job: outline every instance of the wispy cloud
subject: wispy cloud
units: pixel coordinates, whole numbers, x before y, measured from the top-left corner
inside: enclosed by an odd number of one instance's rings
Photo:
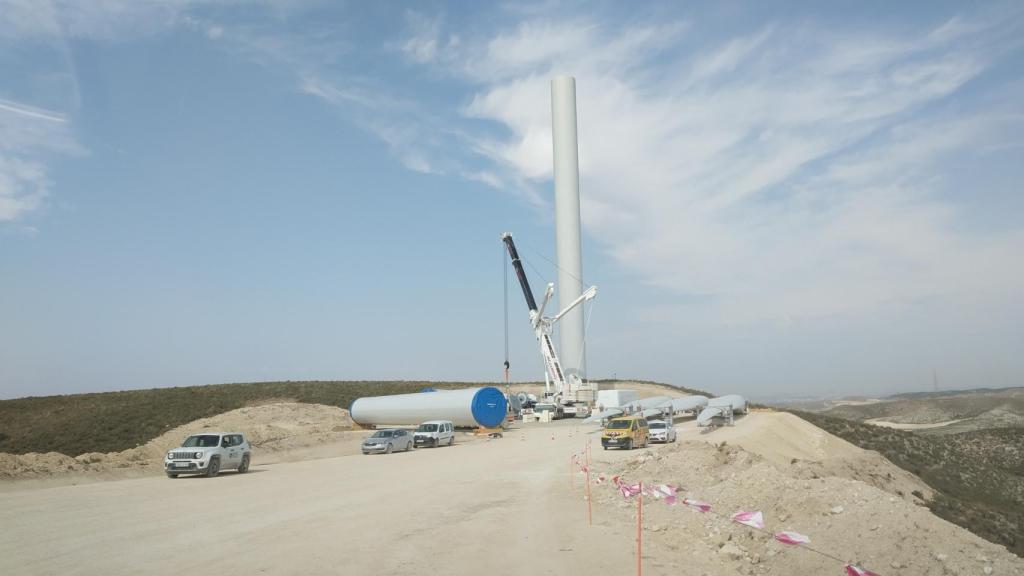
[[[23,230],[36,229],[23,223],[29,215],[43,208],[53,189],[49,166],[55,156],[85,153],[71,131],[70,116],[78,107],[78,80],[67,48],[70,39],[123,40],[166,29],[175,24],[189,2],[136,2],[128,0],[112,0],[88,3],[56,0],[6,0],[0,8],[0,50],[29,46],[51,57],[39,60],[46,63],[44,68],[18,68],[0,78],[0,91],[8,97],[0,100],[0,222],[18,222]],[[25,103],[35,100],[35,93],[25,99],[23,93],[37,86],[48,86],[49,90],[40,90],[40,97],[49,102],[58,102],[66,111],[57,111]]]
[[[52,187],[52,182],[48,175],[47,160],[53,154],[80,154],[81,149],[69,133],[66,116],[60,113],[10,100],[0,100],[0,222],[16,221],[41,208]]]
[[[66,116],[62,114],[13,102],[0,99],[0,110],[10,112],[30,118],[46,120],[53,122],[63,123],[67,121]]]
[[[44,37],[86,38],[104,40],[122,40],[143,36],[167,29],[178,23],[189,7],[200,2],[193,0],[141,1],[131,0],[104,0],[100,2],[81,2],[73,0],[4,0],[3,6],[4,18],[0,20],[0,38],[35,40]]]
[[[405,16],[407,23],[410,28],[410,33],[401,45],[401,49],[408,57],[417,62],[422,63],[432,62],[436,59],[441,42],[440,33],[440,17],[430,18],[416,12],[408,11]]]
[[[942,159],[963,150],[1020,142],[1020,131],[1005,128],[1016,119],[1008,110],[944,113],[940,106],[1013,48],[1020,18],[971,21],[957,18],[928,28],[889,34],[776,23],[695,51],[677,48],[692,26],[686,22],[617,26],[590,20],[557,23],[541,18],[521,23],[473,46],[465,43],[455,56],[457,67],[478,90],[463,112],[467,117],[493,121],[508,130],[504,136],[488,131],[473,134],[473,148],[525,182],[544,185],[551,176],[549,78],[556,73],[574,73],[578,81],[583,209],[586,228],[622,266],[654,284],[682,294],[709,295],[722,320],[741,323],[847,314],[937,294],[971,293],[997,285],[1024,286],[1024,273],[1007,268],[998,256],[1024,250],[1019,230],[966,235],[958,224],[961,206],[956,198],[942,197]]]

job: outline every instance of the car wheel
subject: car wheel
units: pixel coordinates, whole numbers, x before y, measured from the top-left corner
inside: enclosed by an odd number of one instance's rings
[[[413,444],[410,440],[410,442],[408,442],[406,447],[406,451],[411,451],[413,447]]]
[[[633,443],[632,439],[628,439],[630,440],[627,440],[624,446],[624,448],[628,450],[632,450],[633,448]]]
[[[206,477],[215,477],[218,475],[220,467],[220,460],[217,458],[213,458],[208,465],[206,473]]]
[[[250,456],[246,455],[243,458],[241,463],[237,470],[240,473],[244,473],[248,471],[250,464]]]
[[[454,441],[454,436],[450,436],[452,437],[449,437],[448,446],[452,446]]]
[[[385,454],[389,454],[391,453],[393,448],[392,444],[389,443],[386,448],[385,450]]]
[[[604,445],[602,446],[604,450],[607,450],[608,448],[608,446]]]
[[[167,473],[167,477],[173,479],[177,478],[178,476],[178,474],[174,473]]]

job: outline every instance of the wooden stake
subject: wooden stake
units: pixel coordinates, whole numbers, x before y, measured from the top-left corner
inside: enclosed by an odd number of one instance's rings
[[[637,576],[643,576],[643,482],[639,484],[640,488],[640,492],[637,496]]]
[[[587,484],[586,491],[586,496],[588,508],[588,526],[592,526],[592,510],[591,491],[590,468],[588,464],[586,475],[586,480]]]

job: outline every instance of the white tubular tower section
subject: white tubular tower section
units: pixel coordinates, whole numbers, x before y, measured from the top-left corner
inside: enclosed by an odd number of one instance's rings
[[[554,162],[556,238],[557,259],[559,268],[557,285],[559,306],[563,307],[579,298],[583,292],[580,221],[579,177],[575,79],[570,76],[557,76],[551,80],[552,94],[552,126]],[[584,319],[582,307],[576,307],[568,312],[560,321],[559,330],[562,367],[568,382],[576,380],[574,376],[585,382]]]

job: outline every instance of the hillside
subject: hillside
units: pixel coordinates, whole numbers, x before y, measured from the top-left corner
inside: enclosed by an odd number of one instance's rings
[[[966,528],[990,541],[1002,544],[1019,555],[1024,555],[1024,428],[989,429],[935,436],[867,424],[820,414],[794,412],[809,422],[863,449],[876,451],[898,466],[918,476],[937,492],[928,504],[936,515]]]
[[[285,382],[241,383],[26,398],[0,401],[0,452],[19,454],[31,452],[58,452],[71,456],[92,452],[117,452],[141,445],[169,430],[194,420],[249,406],[275,401],[287,401],[345,407],[360,396],[416,392],[424,387],[453,388],[474,385],[469,383],[389,382],[315,382]]]
[[[425,387],[446,389],[496,385],[492,383],[407,381],[305,381],[286,382],[239,383],[27,398],[0,401],[0,452],[15,454],[58,452],[70,456],[96,452],[118,452],[140,446],[174,428],[198,419],[209,417],[241,408],[274,402],[294,402],[347,408],[358,397],[418,392]],[[641,382],[645,387],[659,387],[671,391],[696,392],[666,384]],[[512,389],[539,390],[537,382],[513,383]],[[616,386],[616,380],[596,381],[603,386]]]
[[[612,476],[626,483],[673,484],[680,496],[707,501],[712,508],[705,513],[648,496],[643,501],[643,574],[655,575],[841,574],[846,561],[885,574],[1024,575],[1024,561],[1004,549],[931,514],[916,492],[928,498],[931,489],[878,454],[860,449],[788,413],[755,411],[737,418],[735,425],[699,430],[691,417],[681,420],[679,442],[630,451],[591,450],[591,527],[582,491],[585,474],[565,474],[570,454],[583,454],[598,429],[567,421],[521,425],[501,440],[461,433],[453,448],[415,450],[376,458],[361,455],[358,443],[366,431],[345,431],[346,416],[341,408],[282,402],[240,409],[172,431],[139,451],[75,458],[82,472],[69,474],[61,469],[10,470],[20,481],[0,482],[0,525],[13,527],[0,545],[0,574],[149,573],[173,550],[192,550],[187,568],[233,573],[335,573],[340,565],[350,574],[405,574],[444,569],[451,576],[519,573],[525,548],[529,565],[549,567],[541,572],[576,574],[633,573],[637,500],[624,498]],[[256,465],[246,476],[228,472],[215,479],[166,479],[158,464],[165,447],[187,432],[225,427],[243,429],[255,442]],[[399,519],[389,524],[390,536],[406,545],[390,554],[352,555],[351,551],[379,548],[381,518]],[[737,509],[763,511],[766,530],[758,531],[728,520]],[[771,536],[777,530],[795,530],[812,538],[810,546],[786,546]],[[224,547],[207,546],[211,534],[202,527],[213,527],[216,538],[245,552],[224,554]],[[168,503],[188,502],[188,514],[168,514]],[[291,448],[320,443],[311,459]],[[481,542],[521,542],[519,547],[481,546]],[[418,518],[436,519],[426,531]],[[167,571],[181,572],[180,562]],[[120,468],[126,455],[130,469]]]
[[[607,477],[618,474],[627,482],[665,483],[680,487],[680,495],[711,503],[711,513],[703,514],[650,501],[643,504],[645,546],[670,550],[672,554],[651,568],[650,573],[715,575],[736,574],[841,574],[843,562],[853,561],[876,573],[914,575],[1022,574],[1024,562],[1005,549],[938,518],[925,507],[915,492],[928,496],[930,489],[874,452],[862,450],[789,413],[755,412],[737,420],[736,425],[697,433],[686,423],[679,442],[634,455],[596,451],[593,468]],[[793,530],[809,536],[815,549],[832,555],[828,558],[783,544],[766,534],[760,534],[726,520],[736,510],[761,510],[768,531]],[[595,517],[613,514],[616,525],[630,528],[635,520],[635,506],[615,490],[596,490]]]
[[[996,390],[986,389],[963,391],[898,395],[870,403],[851,403],[836,406],[824,411],[823,415],[907,429],[915,429],[926,434],[949,434],[975,430],[1024,426],[1024,388],[1010,388]]]
[[[116,478],[134,472],[157,474],[162,472],[163,458],[167,451],[180,445],[181,441],[189,435],[206,430],[242,432],[259,455],[260,464],[271,461],[278,457],[307,448],[346,442],[357,443],[366,435],[364,431],[354,429],[347,410],[318,404],[286,403],[269,403],[251,407],[241,408],[207,418],[201,418],[170,430],[140,446],[117,452],[104,453],[92,452],[73,457],[55,452],[18,455],[0,453],[0,480],[18,480],[35,479],[47,481],[64,476],[103,478]]]

